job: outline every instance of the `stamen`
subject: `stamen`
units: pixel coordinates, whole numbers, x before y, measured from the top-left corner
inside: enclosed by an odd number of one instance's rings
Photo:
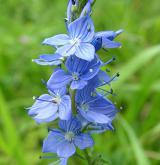
[[[65,139],[70,142],[74,139],[75,135],[73,132],[70,131],[65,134]]]
[[[46,159],[57,158],[57,156],[39,156],[40,159]]]
[[[43,101],[41,102],[46,102],[53,103],[53,102],[48,100],[40,99],[39,98],[34,96],[34,100]]]
[[[47,82],[43,79],[41,79],[42,83],[47,87]]]
[[[67,51],[66,49],[66,52],[63,53],[66,54],[73,48],[74,48],[74,47],[77,43],[78,41],[78,43],[81,42],[77,39],[78,40],[71,40],[71,44],[73,44]]]
[[[109,81],[101,84],[102,85],[96,86],[98,87],[103,86],[110,83],[111,82],[116,78],[120,76],[120,74],[118,72],[116,75],[112,77]]]
[[[104,66],[116,60],[116,58],[114,57],[112,58],[108,61],[102,64],[101,66]]]
[[[85,103],[88,104],[95,101],[100,99],[102,97],[98,97],[88,102]],[[108,93],[103,95],[101,96],[104,97],[108,95]]]
[[[34,96],[31,98],[34,100],[37,98]]]
[[[117,95],[113,93],[113,89],[111,87],[110,91],[108,91],[104,89],[98,87],[98,89],[105,92],[114,96],[115,96]]]

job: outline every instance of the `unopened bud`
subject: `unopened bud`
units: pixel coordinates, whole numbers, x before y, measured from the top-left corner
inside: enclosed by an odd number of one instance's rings
[[[77,7],[76,5],[72,5],[71,12],[72,10],[72,13],[76,12],[78,8]]]

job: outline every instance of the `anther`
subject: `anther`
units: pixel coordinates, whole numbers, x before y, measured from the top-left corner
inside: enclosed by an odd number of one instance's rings
[[[119,72],[115,75],[118,77],[120,76]]]
[[[36,96],[33,96],[32,99],[35,100],[36,98]]]

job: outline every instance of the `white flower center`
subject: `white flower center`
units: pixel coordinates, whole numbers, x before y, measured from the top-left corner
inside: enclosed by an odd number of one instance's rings
[[[72,73],[73,79],[77,81],[78,79],[79,81],[79,77],[77,73]]]
[[[75,135],[73,132],[67,132],[65,135],[65,139],[70,142],[74,139]]]
[[[86,113],[89,109],[89,108],[88,104],[82,104],[81,107]]]
[[[61,99],[60,96],[56,96],[58,97],[53,98],[52,102],[53,100],[53,103],[59,104],[58,105],[61,103]]]

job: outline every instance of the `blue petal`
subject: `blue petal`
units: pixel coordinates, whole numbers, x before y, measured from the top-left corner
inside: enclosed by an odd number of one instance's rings
[[[77,121],[79,120],[74,117],[70,118],[72,119],[65,121],[67,120],[60,120],[59,123],[59,127],[66,132],[70,132],[68,131],[75,132],[80,131],[81,127],[81,125],[80,121]]]
[[[58,48],[56,52],[57,53],[61,55],[62,56],[69,56],[74,54],[76,50],[76,48],[74,44],[67,44],[63,46]]]
[[[57,105],[55,105],[52,103],[48,103],[48,105],[45,105],[47,106],[41,108],[39,107],[37,114],[34,118],[38,123],[45,122],[50,122],[50,119],[52,116],[54,120],[55,118],[56,120],[57,116],[56,114],[58,109]]]
[[[56,113],[57,113],[58,108],[57,105],[51,102],[52,98],[50,95],[45,94],[43,95],[38,98],[39,100],[36,101],[30,109],[29,107],[29,115],[33,116],[34,120],[35,120],[39,123],[44,122],[49,122],[56,119],[58,117]],[[43,101],[40,101],[41,100]]]
[[[79,80],[75,81],[72,81],[70,88],[73,89],[82,89],[87,85],[87,81],[83,80]]]
[[[123,32],[125,30],[121,29],[119,30],[118,30],[114,33],[116,33],[116,37],[117,36]]]
[[[67,74],[64,70],[60,69],[59,69],[55,71],[51,76],[47,83],[47,87],[50,89],[56,89],[61,88],[68,84],[72,79],[72,76]]]
[[[106,38],[110,40],[112,40],[116,37],[116,33],[113,31],[100,31],[102,32],[98,32],[94,35],[97,37]]]
[[[121,46],[121,44],[117,42],[108,40],[109,39],[104,38],[103,40],[102,38],[102,47],[107,49],[108,48],[116,48]]]
[[[40,55],[39,58],[40,59],[34,59],[33,62],[35,62],[40,65],[58,65],[62,63],[61,59],[62,61],[62,56],[61,56],[58,54],[52,54],[54,55],[50,54],[42,54],[44,55]]]
[[[77,73],[82,74],[87,70],[89,63],[88,61],[84,60],[81,59],[73,55],[74,56],[70,56],[66,61],[66,64],[65,64],[67,68],[70,73]]]
[[[79,90],[77,91],[75,99],[78,104],[80,104],[84,102],[92,100],[92,98],[91,93],[92,93],[94,88],[92,88],[92,84],[90,85],[88,85],[81,90]]]
[[[59,106],[59,116],[61,120],[69,120],[71,117],[72,112],[71,109],[71,101],[70,96],[67,95],[62,98],[61,99],[61,104]]]
[[[95,52],[97,52],[100,48],[101,50],[102,44],[102,38],[101,37],[99,38],[100,37],[95,37],[91,43],[95,48]]]
[[[34,59],[33,62],[37,63],[37,64],[45,66],[49,65],[50,66],[54,65],[58,65],[62,63],[62,61],[60,60],[58,60],[46,62],[40,59]]]
[[[42,123],[46,123],[56,120],[58,117],[58,113],[55,113],[55,114],[49,117],[44,119],[45,118],[35,118],[37,117],[34,118],[38,124]]]
[[[49,90],[49,93],[54,97],[58,97],[56,96],[61,97],[63,97],[66,93],[67,91],[66,87],[62,87],[62,88],[55,89],[53,90]]]
[[[82,150],[88,147],[92,147],[94,144],[94,142],[92,138],[89,134],[81,134],[77,136],[76,136],[74,141],[76,146],[80,149]]]
[[[82,40],[84,42],[89,42],[93,39],[94,35],[94,26],[92,21],[89,16],[87,16],[79,18],[70,24],[68,28],[69,30],[69,36],[73,39],[77,38]]]
[[[63,57],[62,56],[58,54],[43,54],[39,56],[39,58],[45,61],[49,61],[48,62],[50,61],[59,60],[59,59]]]
[[[85,60],[90,61],[94,59],[95,51],[95,50],[94,46],[88,43],[80,43],[76,50],[75,55],[80,58]]]
[[[61,146],[65,140],[64,136],[60,130],[53,130],[49,132],[48,136],[45,140],[44,139],[42,152],[46,153],[47,152],[56,153],[58,148],[60,147],[58,146]]]
[[[88,80],[92,79],[96,74],[97,76],[98,71],[99,72],[101,64],[99,60],[96,58],[90,62],[88,66],[88,71],[81,76],[82,79],[84,80]]]
[[[80,17],[82,17],[86,15],[89,15],[91,12],[91,2],[89,0],[84,7],[81,13]]]
[[[106,123],[108,124],[94,124],[89,126],[90,129],[92,129],[88,132],[90,133],[93,134],[91,133],[96,133],[97,134],[105,132],[107,130],[114,130],[114,128],[111,123]]]
[[[67,20],[70,21],[71,19],[71,15],[72,11],[71,13],[72,5],[72,0],[70,0],[68,1],[67,10]]]
[[[52,97],[51,96],[47,94],[45,94],[41,95],[38,99],[40,100],[36,100],[34,104],[33,103],[32,107],[28,108],[29,109],[28,114],[31,115],[35,115],[40,111],[38,110],[44,107],[49,106],[47,105],[51,103],[50,102],[40,101],[41,100],[51,101],[52,99]]]
[[[81,122],[82,127],[84,127],[90,123],[79,113],[76,115],[77,119]]]
[[[61,144],[61,145],[58,146],[57,151],[57,155],[61,157],[66,157],[67,158],[71,156],[75,153],[76,149],[73,143],[71,143],[67,141],[63,141]]]
[[[90,110],[86,112],[84,110],[80,109],[79,110],[79,111],[83,117],[87,120],[91,122],[104,124],[107,123],[111,122],[111,118],[110,118],[107,116],[103,114],[96,112],[90,111]]]
[[[114,104],[107,99],[103,98],[102,99],[99,95],[98,97],[100,97],[100,99],[98,99],[90,103],[89,104],[90,109],[91,111],[101,113],[106,115],[111,118],[112,117],[114,117],[117,112],[117,111]]]
[[[68,35],[64,34],[58,34],[60,35],[56,35],[52,37],[48,38],[43,41],[43,44],[52,45],[50,46],[55,46],[64,45],[69,43],[69,39],[70,39]]]
[[[111,78],[109,78],[111,77],[107,75],[104,71],[100,70],[98,74],[98,76],[99,80],[103,83],[104,82],[109,82]]]

